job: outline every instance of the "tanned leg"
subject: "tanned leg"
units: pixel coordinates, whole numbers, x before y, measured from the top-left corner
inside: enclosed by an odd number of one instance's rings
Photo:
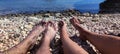
[[[0,52],[0,54],[3,54],[3,52]]]
[[[40,33],[41,34],[45,29],[45,24],[46,26],[45,22],[40,22],[39,25],[35,26],[33,29],[23,41],[17,45],[12,48],[5,51],[2,53],[9,54],[26,54],[27,52],[27,51],[31,45],[33,45]]]
[[[88,54],[87,51],[86,51],[80,46],[76,43],[72,41],[69,37],[69,35],[67,31],[66,23],[62,21],[60,22],[59,23],[59,27],[61,28],[59,28],[61,40],[63,45],[64,54]]]
[[[50,43],[53,39],[55,35],[57,30],[56,27],[52,22],[48,22],[48,25],[45,31],[46,31],[42,41],[42,43],[36,54],[51,54],[50,49],[49,51],[50,47]]]
[[[81,39],[90,41],[102,54],[120,54],[120,37],[113,36],[107,35],[102,35],[91,32],[90,32],[87,30],[83,29],[80,25],[80,23],[78,19],[74,18],[73,18],[70,20],[73,25],[80,33],[80,37]]]

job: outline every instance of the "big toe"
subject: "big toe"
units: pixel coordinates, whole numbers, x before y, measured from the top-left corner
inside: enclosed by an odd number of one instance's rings
[[[35,26],[45,26],[47,23],[44,21],[40,21],[39,23],[35,24]]]
[[[57,30],[57,26],[56,23],[52,22],[54,21],[49,21],[48,24],[50,27],[54,28],[54,30]]]
[[[74,16],[71,20],[70,18],[70,21],[73,25],[78,24],[80,24],[80,20],[75,17]]]
[[[58,25],[60,28],[64,25],[63,21],[59,21]]]

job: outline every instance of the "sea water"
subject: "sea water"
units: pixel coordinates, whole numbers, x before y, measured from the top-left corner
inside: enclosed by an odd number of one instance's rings
[[[8,14],[15,13],[33,13],[43,11],[60,11],[70,9],[75,9],[80,11],[81,12],[85,12],[98,13],[99,9],[99,4],[105,0],[0,0],[0,15]]]

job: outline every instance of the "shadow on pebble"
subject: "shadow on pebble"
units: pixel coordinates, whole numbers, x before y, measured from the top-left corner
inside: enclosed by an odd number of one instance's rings
[[[97,54],[90,45],[91,44],[89,44],[85,41],[81,40],[78,36],[77,38],[77,35],[72,36],[74,37],[70,37],[71,39],[79,45],[83,47],[89,54]],[[50,44],[52,54],[64,54],[63,51],[62,47],[62,43],[60,39],[59,40],[55,40],[55,39],[51,42],[51,46]],[[35,53],[38,49],[40,46],[40,42],[38,45],[34,45],[32,49],[30,50],[30,54],[35,54]]]
[[[97,54],[90,45],[91,44],[89,44],[85,41],[81,40],[78,36],[77,38],[77,35],[75,35],[71,37],[70,38],[79,45],[83,47],[89,54]],[[52,54],[64,54],[63,51],[62,47],[62,43],[61,40],[59,40],[55,43],[56,42],[52,43],[51,48],[54,50],[50,52],[52,52]]]
[[[77,35],[75,35],[72,37],[70,38],[75,42],[80,46],[81,46],[90,54],[97,54],[90,45],[90,44],[87,43],[89,42],[81,40]]]
[[[115,36],[120,37],[120,33],[118,34],[110,33],[107,35],[111,35]]]
[[[118,35],[120,38],[120,33]]]

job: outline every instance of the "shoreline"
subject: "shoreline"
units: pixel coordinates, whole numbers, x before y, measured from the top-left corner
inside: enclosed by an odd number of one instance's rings
[[[52,13],[60,13],[67,12],[71,12],[72,11],[77,12],[77,11],[81,13],[79,10],[71,9],[66,10],[56,11],[44,11],[32,12],[28,13],[30,12],[17,13],[4,14],[1,14],[0,16],[12,16],[16,15],[14,16],[26,15],[26,16],[29,15],[35,15],[39,14]]]
[[[60,13],[70,13],[68,12],[81,14],[87,13],[92,14],[99,14],[101,13],[96,13],[86,12],[82,12],[78,10],[74,9],[69,9],[67,10],[55,11],[42,11],[30,13],[25,12],[23,13],[16,13],[6,14],[0,15],[0,17],[11,16],[29,16],[33,15],[31,16],[36,15],[48,13],[53,13],[51,14]]]
[[[38,15],[47,14],[48,13],[49,14],[53,14],[60,13],[64,15],[63,13],[67,13],[69,15],[73,15],[71,14],[75,15],[74,14],[83,16],[87,14],[90,15],[120,15],[120,13],[97,13],[83,12],[83,13],[78,10],[72,9],[68,9],[70,10],[57,11],[59,12],[53,11],[42,11],[34,13],[20,13],[10,14],[0,15],[0,17],[14,17],[27,16],[34,16]]]

